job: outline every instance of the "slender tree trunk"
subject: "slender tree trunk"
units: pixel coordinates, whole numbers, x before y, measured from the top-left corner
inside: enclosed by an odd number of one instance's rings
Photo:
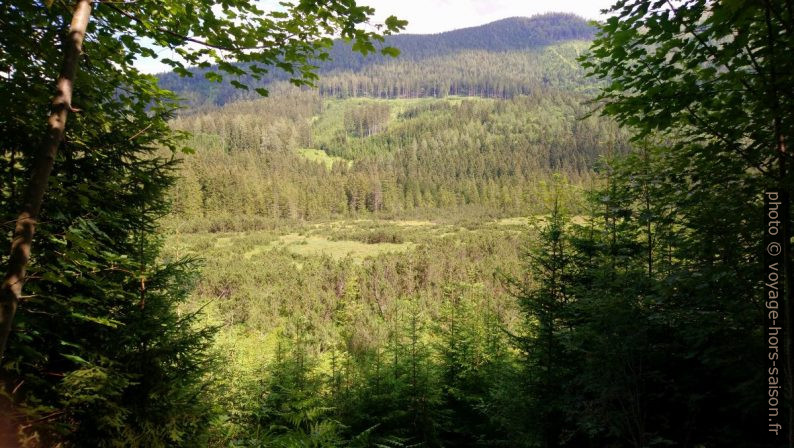
[[[644,170],[643,193],[644,198],[647,223],[646,224],[647,250],[647,261],[648,277],[650,280],[653,276],[653,250],[654,238],[652,230],[651,198],[650,183],[650,166],[649,155],[647,146],[643,147]]]
[[[60,143],[64,140],[66,122],[69,112],[73,110],[71,105],[74,80],[92,7],[90,0],[78,0],[75,6],[68,36],[64,42],[64,55],[63,64],[57,82],[57,89],[52,102],[46,133],[33,165],[22,208],[17,218],[11,246],[11,250],[7,268],[0,292],[0,360],[2,360],[15,313],[21,296],[26,276],[26,269],[31,253],[31,246],[44,196]]]

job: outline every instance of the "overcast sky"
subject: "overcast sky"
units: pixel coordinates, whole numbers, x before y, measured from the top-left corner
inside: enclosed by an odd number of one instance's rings
[[[601,19],[600,10],[607,8],[616,0],[360,0],[359,4],[365,4],[375,9],[374,23],[381,22],[391,14],[410,22],[404,32],[420,34],[438,33],[455,29],[480,25],[504,18],[520,16],[526,17],[547,12],[566,12],[573,13],[588,19]],[[151,73],[167,71],[169,67],[154,60],[146,59],[137,61],[136,66],[144,72]],[[174,57],[166,50],[159,51],[162,56]]]
[[[422,34],[443,32],[455,29],[485,24],[502,18],[521,16],[525,17],[548,12],[567,12],[574,13],[587,19],[597,19],[601,17],[600,10],[609,8],[616,0],[416,0],[363,0],[359,3],[376,8],[375,21],[381,21],[391,15],[410,21],[405,32]]]

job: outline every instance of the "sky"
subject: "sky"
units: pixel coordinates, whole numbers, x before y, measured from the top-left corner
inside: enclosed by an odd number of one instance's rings
[[[548,12],[566,12],[573,13],[588,19],[597,19],[601,17],[600,10],[609,8],[616,0],[363,0],[359,3],[373,7],[376,12],[374,18],[376,22],[381,21],[391,15],[410,21],[405,32],[420,34],[431,34],[489,23],[503,18],[521,16],[525,17]]]
[[[526,17],[549,12],[566,12],[576,14],[587,19],[598,19],[602,17],[600,10],[607,8],[616,0],[360,0],[359,3],[373,7],[375,12],[372,22],[379,23],[392,14],[409,22],[404,32],[418,34],[431,34],[489,23],[503,18],[521,16]],[[165,72],[171,68],[153,59],[141,59],[135,63],[139,69],[147,73]],[[172,57],[167,50],[156,50],[161,56]]]

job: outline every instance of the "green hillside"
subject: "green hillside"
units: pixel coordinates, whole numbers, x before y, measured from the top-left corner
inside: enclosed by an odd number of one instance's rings
[[[515,216],[538,211],[538,194],[553,173],[562,173],[578,186],[592,182],[595,164],[608,141],[617,152],[625,146],[625,140],[612,123],[598,118],[578,119],[586,114],[585,97],[577,93],[549,89],[541,93],[504,100],[472,97],[422,98],[418,99],[324,98],[314,92],[291,92],[266,99],[233,103],[211,111],[191,113],[174,121],[174,126],[194,134],[190,143],[197,153],[185,158],[174,198],[176,216],[200,227],[242,231],[254,221],[258,226],[289,222],[358,217],[414,218],[447,215]]]
[[[599,24],[568,14],[543,14],[428,35],[398,34],[407,24],[394,15],[375,23],[376,11],[353,0],[157,0],[106,1],[72,0],[0,3],[0,228],[0,267],[0,448],[646,448],[794,448],[794,416],[791,315],[794,302],[790,199],[794,193],[790,148],[794,135],[794,30],[791,1],[617,1]],[[154,76],[141,73],[141,58],[172,65],[175,73]],[[467,2],[501,14],[522,2]],[[390,6],[420,11],[424,5],[396,1]]]
[[[592,91],[592,82],[584,79],[583,72],[575,60],[587,47],[594,30],[584,19],[569,14],[549,14],[526,18],[511,18],[480,26],[432,35],[400,35],[387,37],[383,45],[393,45],[402,51],[397,59],[378,55],[362,56],[351,51],[348,44],[338,41],[328,50],[329,60],[316,62],[321,76],[315,83],[323,96],[341,97],[362,96],[393,98],[458,95],[508,98],[523,94],[529,94],[547,87]],[[212,82],[203,76],[204,70],[192,70],[192,77],[181,77],[175,74],[160,75],[159,80],[161,86],[177,93],[193,106],[220,105],[239,100],[258,98],[253,87],[265,87],[276,92],[288,85],[289,75],[274,67],[262,80],[246,76],[228,75],[220,82]],[[250,86],[248,90],[237,89],[231,83],[232,79]]]

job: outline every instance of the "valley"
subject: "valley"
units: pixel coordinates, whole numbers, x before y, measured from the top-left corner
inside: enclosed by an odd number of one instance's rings
[[[543,2],[388,2],[347,0],[255,1],[248,0],[70,1],[0,3],[0,139],[0,262],[5,272],[0,295],[0,447],[261,448],[533,448],[790,447],[794,444],[790,320],[793,293],[764,283],[788,284],[794,267],[785,222],[792,220],[783,200],[794,188],[787,147],[794,136],[791,7],[783,2],[619,1],[592,22],[572,13],[551,13]],[[389,8],[427,19],[432,34],[406,34],[407,22]],[[765,234],[760,217],[767,216],[780,235]]]
[[[396,407],[432,392],[403,391],[400,398],[386,399],[380,418],[353,417],[365,390],[382,381],[405,381],[402,363],[421,363],[424,374],[398,387],[416,387],[415,380],[440,388],[448,320],[459,312],[471,331],[485,331],[493,336],[470,341],[481,350],[492,349],[505,376],[519,368],[505,334],[524,331],[513,278],[529,286],[533,281],[525,269],[528,255],[557,200],[573,215],[585,212],[583,190],[597,185],[596,166],[608,143],[616,153],[627,150],[627,138],[610,120],[586,117],[589,84],[574,59],[587,45],[575,40],[524,50],[494,48],[376,62],[353,69],[333,68],[315,89],[300,89],[274,83],[266,99],[243,99],[188,109],[172,122],[175,128],[189,132],[192,153],[181,158],[180,176],[172,193],[173,212],[165,218],[165,260],[191,256],[201,260],[200,278],[182,313],[202,312],[204,324],[219,327],[213,352],[223,361],[223,377],[238,378],[234,385],[223,382],[223,405],[231,407],[230,418],[215,430],[230,432],[223,438],[243,441],[258,402],[283,369],[306,377],[314,400],[335,400],[339,406],[310,418],[309,425],[340,417],[353,427],[343,433],[367,432],[369,422],[385,426],[370,433],[379,444],[413,439]],[[373,356],[394,358],[374,372]],[[298,406],[294,390],[281,406]],[[575,225],[588,225],[582,216]],[[203,89],[191,83],[192,93]]]

